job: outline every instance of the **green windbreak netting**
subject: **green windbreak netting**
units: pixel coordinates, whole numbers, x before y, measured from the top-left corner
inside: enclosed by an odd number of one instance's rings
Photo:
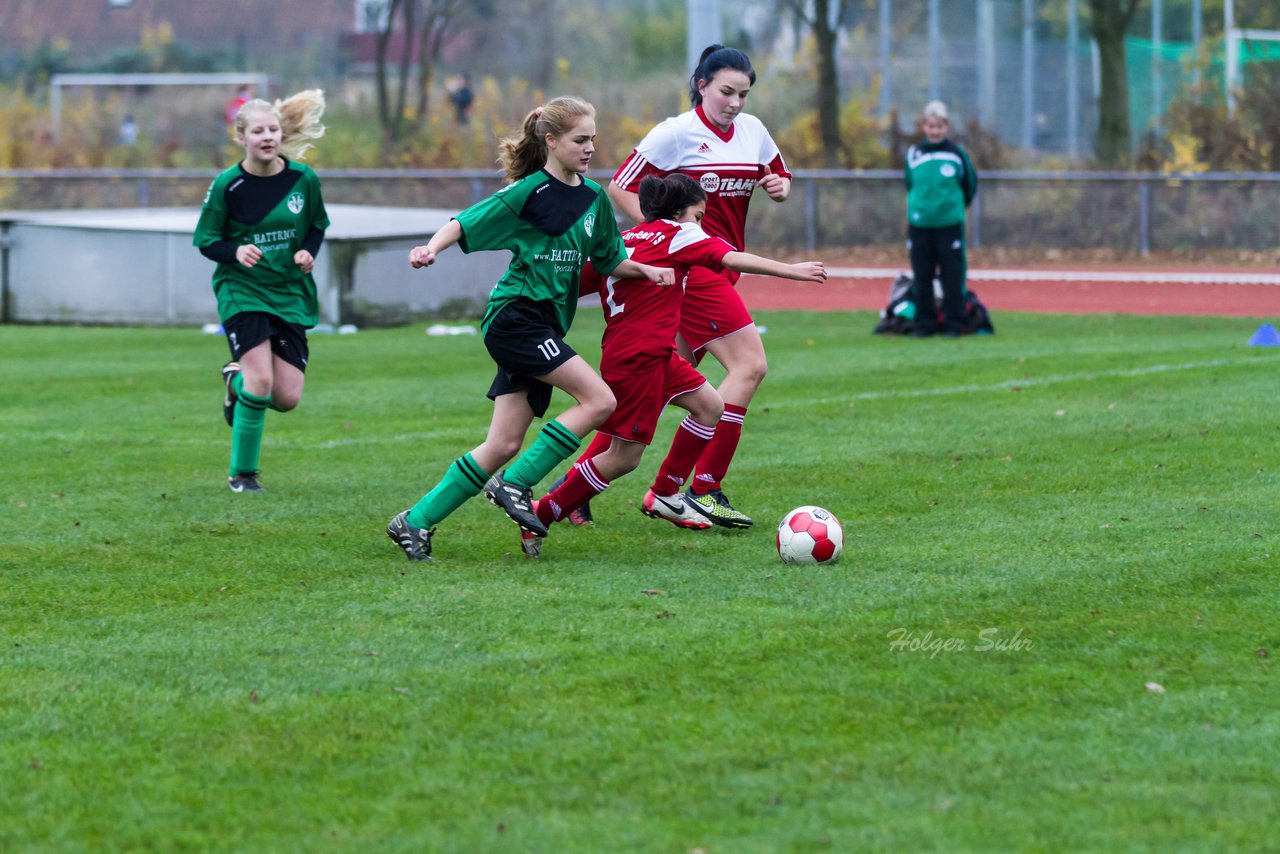
[[[1188,42],[1163,42],[1158,45],[1147,39],[1131,37],[1126,39],[1131,125],[1136,133],[1143,133],[1157,125],[1156,119],[1166,111],[1171,101],[1187,94],[1186,90],[1198,81],[1215,93],[1224,93],[1225,48],[1221,40],[1206,46],[1207,53],[1199,63],[1194,46]],[[1280,62],[1280,41],[1243,39],[1239,45],[1239,86],[1249,86],[1250,67],[1265,62]]]

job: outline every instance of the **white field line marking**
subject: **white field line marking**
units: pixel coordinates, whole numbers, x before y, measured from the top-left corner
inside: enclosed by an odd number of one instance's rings
[[[928,397],[1003,391],[1068,383],[1087,382],[1100,379],[1123,377],[1140,377],[1170,372],[1239,365],[1273,365],[1269,360],[1226,359],[1166,365],[1155,365],[1137,368],[1009,380],[987,385],[967,385],[928,389],[887,390],[857,393],[846,396],[774,403],[768,404],[772,408],[785,408],[861,400]]]
[[[973,281],[1058,282],[1235,284],[1280,285],[1280,274],[1242,272],[1104,271],[969,269],[967,276]],[[830,278],[840,278],[890,280],[909,270],[897,268],[831,267],[827,271]]]
[[[430,441],[453,435],[445,432],[426,432],[381,436],[352,437],[313,442],[268,434],[263,437],[264,446],[268,445],[274,448],[333,449],[344,447],[394,444]],[[36,438],[43,441],[91,444],[96,441],[115,443],[114,439],[101,434],[79,433],[57,433],[43,432]],[[215,440],[190,436],[186,437],[169,437],[162,439],[149,439],[147,444],[159,444],[171,446],[187,446],[200,447],[225,444],[224,440]],[[31,437],[14,434],[0,434],[0,440],[19,439],[31,442]]]

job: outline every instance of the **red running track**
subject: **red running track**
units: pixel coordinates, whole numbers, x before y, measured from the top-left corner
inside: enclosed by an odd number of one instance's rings
[[[1146,268],[1087,269],[1075,271],[1088,280],[1072,279],[1072,270],[1027,271],[1027,278],[1018,278],[1019,270],[971,270],[969,287],[993,313],[1001,311],[1074,314],[1115,313],[1158,315],[1207,315],[1260,317],[1280,317],[1280,278],[1270,271],[1224,270],[1158,270]],[[750,310],[880,310],[886,303],[890,285],[901,269],[884,269],[882,278],[833,277],[821,285],[755,276],[743,276],[737,287]],[[1061,278],[1052,280],[1037,278],[1037,273]],[[1141,278],[1168,278],[1163,281],[1142,281]],[[1105,280],[1107,275],[1117,276],[1117,280]],[[1239,281],[1250,277],[1261,281]]]

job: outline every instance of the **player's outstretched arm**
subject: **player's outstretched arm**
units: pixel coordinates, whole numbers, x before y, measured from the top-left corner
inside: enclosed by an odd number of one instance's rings
[[[644,278],[657,285],[668,286],[675,284],[674,269],[666,267],[657,267],[639,263],[628,258],[620,262],[610,275],[620,278]]]
[[[462,237],[462,227],[456,219],[451,219],[446,225],[434,234],[427,244],[414,247],[409,254],[409,261],[412,267],[416,269],[428,266],[434,263],[438,254],[457,243]]]
[[[726,254],[721,261],[724,267],[738,272],[753,273],[768,275],[800,281],[825,282],[827,275],[823,261],[810,261],[788,264],[748,253],[734,251]]]

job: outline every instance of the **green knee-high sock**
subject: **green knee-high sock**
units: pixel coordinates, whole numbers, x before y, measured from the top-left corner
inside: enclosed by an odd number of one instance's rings
[[[469,453],[454,462],[437,485],[410,509],[407,517],[409,524],[419,528],[429,528],[439,523],[469,499],[480,493],[490,476],[475,461]]]
[[[236,395],[237,401],[244,392],[244,376],[243,371],[237,371],[237,373],[232,375],[232,390]],[[274,399],[268,398],[268,402],[265,407],[274,412],[283,412],[287,411],[275,405]]]
[[[505,480],[525,487],[532,488],[563,461],[573,455],[580,445],[581,439],[557,421],[552,420],[541,430],[533,444],[508,468],[504,476]]]
[[[231,383],[232,390],[238,400],[243,391],[243,372],[237,372],[232,376]],[[273,400],[269,400],[268,408],[274,411],[281,412],[287,411],[281,409],[275,405]]]
[[[236,412],[232,433],[232,446],[229,475],[233,476],[244,473],[252,473],[258,471],[259,452],[264,429],[265,413],[269,403],[269,398],[257,396],[247,392],[242,387],[237,390]]]

